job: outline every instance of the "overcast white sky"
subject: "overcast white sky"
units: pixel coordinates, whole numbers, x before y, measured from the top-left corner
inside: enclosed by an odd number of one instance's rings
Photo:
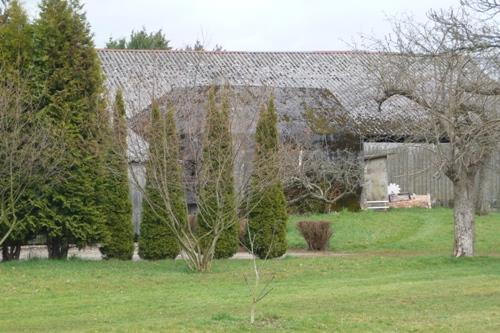
[[[94,35],[97,47],[103,47],[110,36],[115,38],[128,36],[133,29],[138,30],[144,25],[148,31],[163,30],[174,48],[181,48],[199,39],[211,47],[220,43],[226,50],[247,51],[294,51],[341,50],[349,48],[348,44],[358,37],[360,33],[371,34],[381,37],[391,30],[386,18],[411,13],[417,20],[424,20],[427,11],[431,8],[447,8],[458,4],[458,0],[260,0],[87,0],[83,0]],[[38,0],[23,0],[31,15],[35,16]]]

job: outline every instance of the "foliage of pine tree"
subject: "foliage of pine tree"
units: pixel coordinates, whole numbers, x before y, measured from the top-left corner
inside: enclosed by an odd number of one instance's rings
[[[208,108],[206,118],[206,134],[203,150],[203,162],[201,174],[201,180],[199,197],[198,230],[202,243],[206,245],[212,241],[218,232],[220,235],[215,247],[214,258],[229,258],[237,252],[239,244],[239,229],[236,206],[233,170],[233,154],[232,139],[230,127],[230,107],[226,92],[222,92],[222,102],[220,106],[216,103],[215,88],[209,90]]]
[[[29,21],[26,13],[18,1],[15,0],[10,2],[4,1],[0,16],[0,89],[14,93],[20,99],[23,110],[32,111],[29,82],[30,82],[33,62],[33,29]],[[26,240],[29,235],[35,232],[35,225],[29,217],[31,204],[32,193],[34,189],[26,189],[22,199],[20,200],[15,213],[18,221],[22,220],[2,245],[3,261],[7,260],[18,259],[20,247]],[[4,235],[7,230],[7,226],[0,222],[0,235]],[[7,112],[1,116],[6,116],[11,113]]]
[[[252,175],[249,220],[249,236],[253,241],[253,250],[255,254],[261,258],[273,258],[282,256],[287,251],[287,242],[286,238],[287,220],[286,199],[284,194],[282,185],[278,177],[278,166],[271,161],[277,161],[274,157],[278,152],[279,136],[277,126],[277,117],[273,98],[271,97],[267,106],[261,109],[256,129],[256,145],[254,167]],[[271,185],[262,186],[267,183]]]
[[[125,109],[122,92],[119,89],[116,94],[115,101],[113,107],[113,130],[108,139],[103,139],[106,145],[105,172],[106,178],[102,188],[103,197],[101,203],[104,216],[104,235],[100,249],[105,258],[113,258],[127,260],[132,259],[134,248],[134,236],[132,220],[132,208],[129,191],[127,149],[127,131],[125,115]]]
[[[170,50],[169,42],[164,34],[161,29],[156,32],[152,32],[148,33],[144,27],[139,31],[133,31],[131,32],[129,40],[125,38],[116,39],[110,38],[106,45],[106,48],[113,49],[157,49]]]
[[[187,225],[187,209],[183,179],[183,171],[179,163],[180,155],[180,147],[175,122],[173,109],[169,110],[165,117],[161,115],[158,104],[153,103],[150,130],[148,134],[149,152],[149,160],[146,167],[146,185],[139,241],[139,254],[141,258],[151,260],[170,258],[174,259],[179,253],[180,249],[175,232],[179,228]]]
[[[52,183],[42,189],[44,198],[38,202],[40,224],[47,236],[47,243],[50,258],[63,258],[67,256],[68,244],[74,241],[79,247],[98,240],[102,218],[96,198],[96,180],[101,174],[98,155],[99,147],[97,118],[100,96],[103,90],[103,80],[89,25],[78,0],[67,1],[63,0],[43,0],[40,5],[40,15],[34,24],[34,49],[36,76],[36,93],[37,103],[41,108],[40,113],[58,130],[65,145],[65,154],[59,166],[70,175],[66,179]]]
[[[10,2],[3,15],[3,20],[0,26],[0,62],[2,70],[2,77],[0,77],[2,84],[7,83],[4,81],[20,80],[20,76],[24,77],[29,75],[32,68],[33,56],[32,58],[33,48],[33,28],[29,21],[25,11],[17,0]]]

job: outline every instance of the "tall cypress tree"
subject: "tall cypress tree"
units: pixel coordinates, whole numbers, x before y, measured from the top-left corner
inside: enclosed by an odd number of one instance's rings
[[[281,256],[287,251],[286,231],[287,223],[286,199],[283,191],[283,187],[277,176],[279,172],[278,167],[275,163],[278,152],[279,136],[277,126],[277,116],[272,96],[267,106],[261,109],[256,129],[256,143],[254,167],[252,175],[249,220],[249,235],[253,240],[253,249],[255,254],[262,258],[273,258]]]
[[[170,258],[174,259],[179,253],[180,249],[175,232],[187,225],[187,209],[183,179],[183,173],[180,163],[180,147],[175,122],[173,108],[170,109],[165,117],[161,115],[158,104],[153,102],[150,131],[148,135],[149,151],[149,160],[146,167],[146,179],[145,200],[143,200],[143,211],[140,231],[139,246],[139,254],[142,258],[151,260]]]
[[[35,64],[37,80],[36,92],[37,102],[41,109],[41,113],[56,129],[65,145],[65,153],[60,163],[60,167],[69,176],[42,188],[44,198],[37,203],[40,212],[39,221],[46,234],[50,258],[66,258],[69,243],[74,242],[81,247],[98,239],[102,217],[97,200],[97,179],[101,173],[98,154],[99,146],[97,117],[100,95],[103,91],[103,80],[89,25],[78,0],[67,1],[63,0],[42,0],[40,7],[40,15],[34,25]]]
[[[102,187],[102,211],[104,215],[104,235],[101,248],[100,249],[105,258],[113,258],[125,260],[133,258],[134,244],[133,239],[134,235],[132,221],[132,208],[130,199],[128,178],[127,141],[127,131],[125,115],[125,108],[123,99],[122,90],[118,90],[116,94],[115,101],[113,107],[113,130],[110,136],[105,135],[103,144],[106,145],[105,154],[105,177]]]
[[[230,107],[226,92],[222,92],[222,102],[220,106],[216,103],[215,87],[209,90],[208,107],[206,118],[205,139],[203,150],[203,162],[201,174],[201,180],[199,197],[198,230],[201,240],[205,247],[213,240],[217,233],[221,234],[217,241],[214,254],[214,258],[229,258],[237,252],[239,243],[238,232],[239,227],[237,217],[234,183],[233,168],[234,159],[230,126]]]

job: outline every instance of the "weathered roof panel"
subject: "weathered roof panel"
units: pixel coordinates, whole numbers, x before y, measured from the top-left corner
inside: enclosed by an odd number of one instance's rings
[[[401,124],[401,119],[407,124],[415,119],[416,111],[413,106],[402,99],[395,99],[385,107],[383,111],[379,111],[374,98],[375,90],[370,86],[366,66],[369,61],[382,61],[383,54],[364,52],[212,52],[149,50],[121,50],[99,49],[98,54],[101,60],[109,92],[112,96],[119,87],[123,90],[128,116],[132,117],[147,109],[153,98],[161,98],[176,88],[184,88],[217,84],[227,84],[232,86],[327,89],[334,95],[357,128],[359,134],[374,135],[394,135],[394,126],[388,126],[392,122]]]

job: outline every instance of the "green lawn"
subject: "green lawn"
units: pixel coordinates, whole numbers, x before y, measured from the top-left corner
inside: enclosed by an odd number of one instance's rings
[[[265,277],[275,275],[272,293],[258,305],[257,324],[253,327],[248,324],[249,294],[243,276],[251,273],[251,261],[223,260],[215,262],[213,273],[197,274],[188,272],[181,261],[139,262],[93,262],[74,260],[49,262],[45,260],[0,264],[0,332],[230,332],[249,331],[268,332],[293,331],[316,332],[500,332],[500,214],[478,219],[478,250],[483,256],[470,259],[454,259],[449,256],[451,244],[450,210],[441,209],[432,211],[419,210],[397,211],[386,213],[342,213],[338,215],[315,217],[333,220],[336,233],[331,244],[335,250],[352,253],[345,257],[289,258],[261,263]],[[291,245],[303,245],[292,226],[289,235]],[[303,219],[294,217],[293,222]]]
[[[429,255],[451,255],[453,246],[453,220],[452,209],[436,208],[431,210],[423,209],[408,209],[392,210],[388,212],[380,212],[366,211],[358,213],[341,212],[336,214],[305,216],[292,216],[288,228],[288,237],[289,247],[296,248],[306,248],[306,244],[296,228],[296,222],[303,220],[324,220],[332,222],[334,233],[329,246],[333,251],[348,252],[364,252]],[[500,255],[500,213],[496,213],[476,218],[476,250],[479,255]]]

